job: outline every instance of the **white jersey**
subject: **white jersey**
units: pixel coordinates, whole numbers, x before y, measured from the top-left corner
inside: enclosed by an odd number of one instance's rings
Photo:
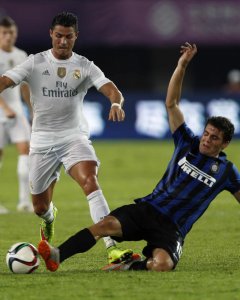
[[[1,49],[0,50],[0,76],[1,76],[8,70],[20,64],[26,60],[27,56],[26,52],[15,47],[14,47],[12,51],[11,52],[7,52]],[[18,86],[13,88],[9,88],[5,90],[1,93],[1,97],[5,100],[11,109],[18,115],[23,115],[24,113],[23,107],[21,99],[20,87]]]
[[[31,93],[31,100],[33,108],[33,119],[31,139],[31,148],[41,148],[50,147],[62,143],[79,136],[79,134],[89,135],[87,122],[81,112],[79,117],[79,101],[83,102],[84,97],[90,87],[94,86],[98,89],[110,81],[104,74],[95,64],[84,57],[73,52],[71,57],[66,60],[59,60],[54,57],[51,50],[49,50],[30,56],[25,62],[11,70],[7,71],[4,75],[10,78],[17,84],[24,80],[30,85]]]

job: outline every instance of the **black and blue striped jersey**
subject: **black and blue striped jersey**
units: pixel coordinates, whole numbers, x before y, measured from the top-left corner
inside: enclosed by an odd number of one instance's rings
[[[227,190],[233,194],[240,190],[240,174],[235,165],[227,160],[225,153],[221,152],[218,158],[211,157],[204,155],[199,152],[199,137],[195,136],[184,122],[173,134],[175,149],[171,160],[164,175],[151,194],[136,200],[142,202],[147,201],[159,211],[170,218],[177,226],[183,237],[188,233],[192,226],[204,212],[215,197],[223,190]]]

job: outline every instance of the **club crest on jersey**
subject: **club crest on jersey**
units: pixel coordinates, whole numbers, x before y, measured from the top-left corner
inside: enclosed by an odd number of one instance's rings
[[[217,173],[219,170],[219,166],[217,162],[214,162],[211,166],[211,170],[213,173]]]
[[[64,67],[58,67],[57,73],[60,78],[62,78],[66,76],[66,68]]]
[[[73,76],[75,79],[80,79],[81,75],[80,70],[79,71],[78,69],[74,71]]]

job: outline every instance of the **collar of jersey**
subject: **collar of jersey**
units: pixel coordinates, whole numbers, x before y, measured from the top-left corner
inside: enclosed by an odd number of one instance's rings
[[[49,55],[51,60],[55,62],[63,64],[68,63],[71,61],[72,61],[73,58],[75,54],[76,53],[72,52],[72,56],[69,58],[65,60],[62,60],[55,58],[53,54],[52,55],[52,50],[50,49],[49,48],[48,53]]]

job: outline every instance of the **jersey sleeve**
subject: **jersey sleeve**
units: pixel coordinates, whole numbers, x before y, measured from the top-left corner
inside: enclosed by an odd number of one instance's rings
[[[173,136],[175,146],[180,145],[178,144],[188,143],[192,143],[196,138],[196,137],[192,131],[186,124],[187,123],[183,123],[183,124],[179,126],[175,132],[174,132],[172,136]]]
[[[26,60],[22,63],[18,65],[12,69],[4,73],[2,76],[5,76],[9,78],[17,85],[23,81],[29,81],[26,79],[28,79],[32,72],[34,64],[34,55],[30,55],[27,60]]]
[[[105,77],[104,73],[101,71],[99,67],[98,67],[92,62],[90,66],[89,75],[89,80],[90,86],[93,86],[98,90],[105,84],[112,81]]]
[[[228,178],[226,186],[226,190],[227,190],[233,194],[239,191],[240,191],[240,174],[236,166],[234,165],[233,165],[231,174],[230,175]]]

